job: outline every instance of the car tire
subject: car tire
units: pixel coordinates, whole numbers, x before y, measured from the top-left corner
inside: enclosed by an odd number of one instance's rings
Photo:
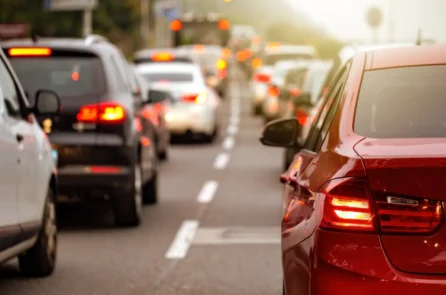
[[[156,204],[158,201],[158,179],[157,172],[155,172],[152,178],[152,179],[145,184],[142,189],[143,201],[144,204]]]
[[[168,152],[166,147],[165,150],[164,150],[160,152],[159,151],[158,158],[158,159],[164,161],[168,159]]]
[[[26,252],[18,257],[20,269],[23,274],[28,276],[43,277],[51,275],[55,269],[57,249],[57,231],[56,210],[55,199],[54,201],[53,191],[49,189],[46,197],[44,213],[42,223],[42,227],[37,238],[35,245]]]
[[[218,126],[215,126],[213,132],[210,134],[208,134],[204,135],[204,142],[207,143],[213,143],[217,137],[219,132],[219,130]]]
[[[122,193],[117,193],[113,198],[113,208],[115,220],[116,225],[122,227],[135,227],[141,224],[142,206],[142,175],[141,168],[139,164],[135,164],[133,167],[133,184],[131,188],[126,190]]]

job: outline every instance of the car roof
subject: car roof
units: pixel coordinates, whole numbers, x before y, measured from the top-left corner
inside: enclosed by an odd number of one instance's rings
[[[265,55],[285,54],[290,53],[298,53],[303,54],[314,55],[315,54],[315,50],[313,46],[301,45],[280,45],[276,47],[267,47],[265,50]]]
[[[367,59],[372,61],[368,65],[367,69],[370,70],[388,68],[410,66],[431,65],[446,64],[446,44],[436,44],[432,45],[425,45],[397,48],[389,48],[384,50],[369,52]]]
[[[175,62],[172,62],[168,63],[155,63],[141,64],[136,66],[136,70],[139,72],[154,73],[190,73],[198,71],[200,71],[200,69],[198,65],[190,63]]]
[[[414,46],[414,43],[388,43],[386,44],[354,44],[346,46],[341,49],[338,54],[338,58],[340,59],[342,65],[346,62],[357,53],[360,52],[367,52],[385,49],[391,48],[410,47]]]
[[[13,39],[5,41],[0,42],[0,46],[4,48],[19,47],[48,47],[58,49],[65,49],[79,51],[84,51],[93,52],[100,55],[104,51],[116,50],[118,48],[111,43],[108,42],[104,37],[96,35],[91,36],[86,38],[39,38],[35,41],[31,39]]]

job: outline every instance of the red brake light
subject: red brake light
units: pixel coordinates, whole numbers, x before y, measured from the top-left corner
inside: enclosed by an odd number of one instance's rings
[[[115,124],[119,123],[123,123],[125,120],[125,110],[121,105],[113,103],[101,103],[99,104],[95,104],[83,106],[79,111],[76,117],[77,117],[78,122],[89,123]]]
[[[404,197],[388,196],[391,194],[378,193],[374,193],[379,220],[380,230],[384,233],[430,233],[436,230],[442,221],[443,219],[443,211],[441,202],[433,200],[408,198]]]
[[[49,48],[44,48],[33,47],[29,48],[10,48],[8,51],[8,55],[11,56],[49,56],[52,54],[52,50]]]
[[[170,23],[170,27],[172,31],[180,31],[182,28],[182,22],[179,20],[174,20]]]
[[[365,182],[363,179],[353,178],[342,178],[338,179],[334,179],[324,186],[322,194],[325,194],[323,218],[320,227],[328,229],[347,230],[370,231],[375,231],[374,218],[370,204],[367,187]]]
[[[272,86],[269,86],[268,91],[268,95],[272,97],[279,97],[280,93],[280,91],[278,87],[274,86],[270,85]]]
[[[182,101],[187,102],[191,102],[199,104],[201,104],[207,101],[207,97],[206,93],[202,92],[204,93],[197,94],[193,94],[183,95],[182,97]]]
[[[262,73],[256,73],[253,78],[255,80],[253,81],[264,83],[269,83],[270,81],[270,75],[269,75]]]
[[[220,20],[218,24],[219,29],[222,30],[229,30],[230,26],[230,22],[228,20],[224,19],[222,20]]]
[[[174,59],[174,55],[172,53],[168,52],[160,52],[152,54],[151,59],[154,61],[172,61]]]
[[[308,116],[306,112],[300,109],[299,108],[296,112],[296,117],[298,120],[300,125],[302,126],[306,123]]]

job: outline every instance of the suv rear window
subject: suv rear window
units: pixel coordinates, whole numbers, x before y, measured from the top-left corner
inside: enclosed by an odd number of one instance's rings
[[[31,101],[34,97],[36,91],[40,89],[46,89],[55,91],[61,98],[68,97],[93,96],[99,96],[105,94],[105,80],[101,60],[96,57],[52,57],[50,58],[10,58],[10,61],[24,88],[27,92]]]
[[[302,59],[309,60],[313,58],[313,55],[294,53],[284,53],[282,54],[276,54],[266,55],[264,59],[264,64],[268,66],[271,66],[275,64],[279,61],[286,60],[293,60]]]
[[[368,71],[364,75],[356,109],[354,131],[360,135],[373,138],[429,138],[446,137],[446,117],[444,113],[444,105],[446,90],[446,84],[443,79],[446,75],[446,65],[436,65],[434,66],[424,66],[397,68]]]
[[[143,76],[150,82],[168,81],[169,82],[193,82],[193,75],[190,73],[144,73]]]

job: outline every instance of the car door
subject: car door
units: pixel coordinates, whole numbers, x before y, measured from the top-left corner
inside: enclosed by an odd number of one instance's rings
[[[320,114],[313,127],[303,150],[296,156],[297,160],[294,164],[297,168],[293,171],[288,184],[289,188],[289,204],[287,208],[284,223],[286,227],[283,231],[289,230],[284,244],[289,247],[296,247],[294,253],[299,253],[294,257],[295,265],[300,266],[293,269],[293,275],[299,278],[298,282],[291,284],[292,294],[309,294],[311,261],[311,239],[307,239],[312,235],[316,227],[315,218],[311,218],[314,212],[314,196],[315,192],[311,185],[311,181],[317,166],[317,155],[320,149],[333,120],[335,114],[339,105],[348,75],[350,64],[347,64],[340,72],[329,90],[328,94],[325,98],[325,103],[321,110]]]
[[[1,81],[6,109],[7,111],[9,125],[13,134],[15,134],[18,146],[19,172],[20,177],[19,181],[18,196],[18,207],[21,226],[39,226],[42,208],[38,207],[42,204],[39,197],[41,193],[39,183],[38,163],[42,156],[39,151],[34,124],[35,119],[33,115],[26,115],[24,109],[27,103],[19,89],[7,65],[3,63],[0,68]]]
[[[17,121],[14,117],[20,114],[20,107],[17,102],[11,99],[14,93],[11,88],[11,77],[0,55],[0,144],[2,148],[0,155],[0,187],[1,191],[0,198],[0,251],[7,249],[14,244],[21,231],[20,227],[19,204],[18,198],[19,194],[20,177],[19,152],[20,138],[16,132]]]

